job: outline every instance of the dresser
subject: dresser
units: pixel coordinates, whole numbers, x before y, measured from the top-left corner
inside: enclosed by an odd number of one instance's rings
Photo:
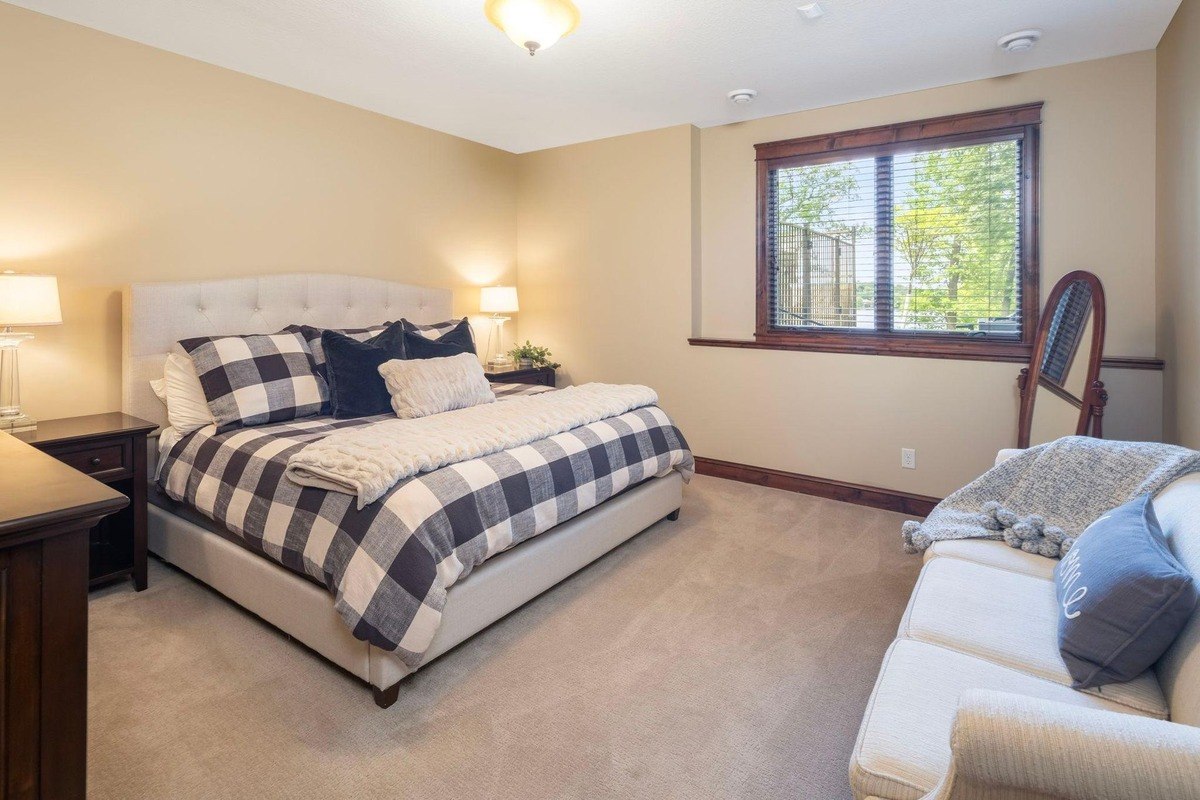
[[[129,505],[126,496],[8,434],[0,435],[0,549],[0,647],[3,659],[0,669],[0,798],[52,798],[56,800],[82,800],[86,792],[86,748],[89,531],[105,517]]]

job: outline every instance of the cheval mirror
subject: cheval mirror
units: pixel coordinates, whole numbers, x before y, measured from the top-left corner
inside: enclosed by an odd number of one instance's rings
[[[1021,370],[1018,380],[1021,398],[1018,425],[1018,447],[1024,448],[1073,434],[1102,438],[1102,415],[1109,396],[1099,377],[1105,332],[1105,301],[1102,283],[1093,273],[1075,270],[1063,277],[1053,288],[1040,318],[1029,366]],[[1090,340],[1090,352],[1080,353],[1080,343]]]

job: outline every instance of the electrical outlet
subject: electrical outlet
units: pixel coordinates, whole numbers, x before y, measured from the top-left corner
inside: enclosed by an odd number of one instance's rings
[[[917,469],[916,454],[915,449],[909,448],[901,448],[901,467],[907,469]]]

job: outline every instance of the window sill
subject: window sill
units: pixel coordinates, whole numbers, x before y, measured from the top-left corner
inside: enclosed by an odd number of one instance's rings
[[[757,335],[753,340],[689,338],[689,345],[706,346],[889,356],[1024,363],[1029,361],[1031,350],[1030,345],[1019,343],[964,341],[915,341],[911,338],[875,336],[867,337],[845,337],[778,335]]]
[[[890,349],[879,346],[879,340],[864,342],[831,341],[823,342],[799,342],[783,340],[768,340],[692,337],[687,340],[690,346],[837,353],[982,361],[1028,364],[1031,349],[1024,345],[1000,345],[1004,350],[998,353],[934,351],[923,343],[916,346],[911,342],[903,342],[903,348]],[[1164,362],[1158,358],[1114,356],[1102,358],[1102,367],[1115,369],[1164,370]]]

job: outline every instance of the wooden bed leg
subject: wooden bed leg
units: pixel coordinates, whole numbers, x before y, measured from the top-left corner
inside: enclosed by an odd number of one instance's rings
[[[400,681],[386,689],[380,689],[376,687],[372,687],[376,705],[383,709],[389,708],[397,701],[400,689]]]
[[[666,520],[671,521],[677,521],[679,518],[681,509],[678,508],[672,512],[665,517]]]

